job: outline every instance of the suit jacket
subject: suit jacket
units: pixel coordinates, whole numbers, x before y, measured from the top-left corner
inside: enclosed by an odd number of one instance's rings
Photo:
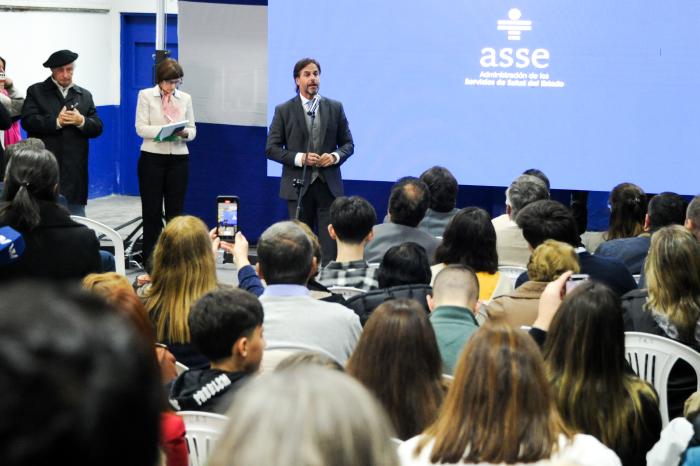
[[[364,259],[370,263],[382,261],[384,255],[389,248],[407,242],[414,242],[425,248],[430,264],[434,263],[435,250],[440,243],[439,239],[417,228],[391,223],[384,223],[373,226],[374,238],[366,246],[364,254]]]
[[[504,317],[509,324],[516,328],[524,325],[531,326],[536,319],[538,311],[540,297],[547,283],[545,282],[528,281],[510,293],[500,296],[496,298],[488,304],[487,309],[488,317],[493,318],[497,316]]]
[[[99,243],[93,230],[70,219],[68,212],[56,204],[45,201],[40,201],[40,224],[29,232],[21,231],[25,244],[25,250],[22,256],[15,262],[4,267],[0,268],[0,281],[22,278],[72,279],[77,281],[89,273],[101,272],[101,261],[99,253]],[[6,225],[5,220],[0,218],[0,225]]]
[[[598,257],[606,257],[616,259],[623,263],[633,275],[641,273],[649,250],[651,236],[648,234],[644,234],[631,238],[624,238],[605,241],[599,245],[595,252]]]
[[[75,85],[70,89],[65,100],[54,82],[49,77],[47,80],[29,87],[22,112],[22,125],[29,137],[35,137],[41,139],[49,150],[56,156],[59,165],[61,193],[73,204],[87,204],[88,178],[88,139],[99,136],[103,129],[102,122],[97,114],[90,91]],[[71,103],[77,103],[77,109],[85,118],[85,123],[82,129],[72,126],[57,128],[56,120],[62,107]]]
[[[505,219],[500,219],[497,223],[494,218],[493,222],[497,238],[497,242],[496,246],[497,250],[499,265],[512,266],[527,267],[531,254],[528,244],[524,237],[521,229],[506,214]]]
[[[291,180],[302,177],[302,168],[294,165],[296,153],[307,151],[309,136],[306,119],[299,95],[276,107],[266,143],[266,158],[282,163],[283,167],[280,189],[280,197],[289,200],[297,200],[297,194]],[[354,152],[354,145],[348,122],[341,103],[323,96],[319,103],[319,117],[315,124],[320,124],[321,147],[317,150],[318,154],[336,152],[339,156],[339,163],[319,169],[333,195],[337,197],[343,195],[343,188],[340,167]],[[306,188],[310,185],[311,167],[307,168],[305,183]]]

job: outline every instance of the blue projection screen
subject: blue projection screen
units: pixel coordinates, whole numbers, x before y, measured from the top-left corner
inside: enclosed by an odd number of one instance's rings
[[[355,153],[342,167],[344,179],[391,181],[406,175],[417,175],[432,165],[446,165],[466,185],[507,186],[524,168],[541,168],[550,178],[554,188],[599,190],[606,191],[621,181],[635,182],[648,192],[670,190],[689,195],[700,191],[696,179],[700,146],[700,59],[697,32],[700,4],[697,0],[653,1],[591,1],[400,0],[269,0],[269,124],[276,105],[294,96],[292,69],[296,60],[310,55],[322,64],[320,93],[343,102],[356,145]],[[280,165],[268,162],[268,174],[280,175]]]

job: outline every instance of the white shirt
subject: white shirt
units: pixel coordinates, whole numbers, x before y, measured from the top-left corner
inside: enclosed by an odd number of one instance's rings
[[[151,88],[141,90],[138,95],[135,124],[137,134],[144,139],[140,150],[158,154],[189,154],[186,141],[192,141],[196,136],[196,130],[191,95],[176,89],[172,95],[171,102],[180,112],[182,120],[189,120],[186,129],[188,134],[186,138],[180,138],[175,141],[156,142],[154,138],[158,135],[162,127],[171,123],[163,114],[160,87],[157,85]]]
[[[303,95],[299,94],[301,101],[303,110],[305,114],[309,111],[308,104],[311,100],[304,97]],[[295,157],[295,165],[299,167],[303,167],[303,156],[306,154],[303,152],[298,152]],[[333,152],[330,154],[334,156],[334,160],[333,164],[337,164],[339,161],[339,155],[337,152]],[[317,108],[315,116],[317,119],[319,115],[319,109]],[[320,95],[317,95],[320,102],[321,97]]]
[[[559,441],[559,448],[550,459],[540,461],[533,463],[528,463],[529,466],[542,466],[550,464],[550,460],[560,460],[569,461],[579,466],[621,466],[621,462],[615,453],[592,436],[583,434],[575,434],[569,443],[565,436],[561,435]],[[421,451],[418,456],[414,457],[413,453],[422,435],[418,435],[404,442],[398,448],[398,453],[402,466],[425,466],[434,465],[430,461],[430,456],[435,441],[429,442]],[[489,466],[491,463],[468,463],[460,462],[453,464],[461,466]]]

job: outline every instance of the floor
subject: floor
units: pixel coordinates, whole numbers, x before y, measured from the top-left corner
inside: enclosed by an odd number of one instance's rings
[[[140,217],[141,213],[140,198],[136,196],[109,195],[105,197],[89,199],[86,209],[87,217],[102,223],[116,230],[123,239],[127,240],[133,232],[132,241],[140,236]],[[229,263],[224,264],[217,260],[217,275],[221,283],[237,286],[238,282],[235,265]],[[127,270],[127,276],[131,281],[138,275],[144,273],[142,268],[136,267],[132,265]]]

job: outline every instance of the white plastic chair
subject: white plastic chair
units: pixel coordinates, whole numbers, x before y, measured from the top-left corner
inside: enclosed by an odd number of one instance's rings
[[[193,411],[181,411],[176,413],[183,418],[185,425],[185,437],[189,452],[189,466],[203,466],[205,465],[216,442],[225,429],[230,418],[222,415],[207,412]]]
[[[667,425],[669,421],[667,390],[668,381],[671,369],[678,359],[684,360],[694,369],[698,382],[696,389],[700,389],[700,353],[676,341],[660,336],[639,332],[625,332],[625,353],[628,361],[637,375],[653,385],[658,394],[663,426]]]
[[[288,342],[279,341],[275,342],[269,342],[263,352],[263,358],[260,367],[260,373],[273,371],[282,360],[291,355],[298,352],[316,352],[324,355],[332,360],[337,361],[335,357],[320,347],[294,342]]]
[[[498,269],[499,273],[505,276],[511,280],[512,289],[515,289],[515,284],[518,278],[523,272],[527,272],[527,268],[516,266],[499,266]]]
[[[353,287],[345,286],[332,286],[327,289],[334,294],[340,294],[343,298],[347,299],[357,295],[365,293],[365,291],[361,289]]]
[[[86,226],[109,239],[114,244],[114,252],[116,272],[123,275],[126,275],[125,262],[125,252],[123,239],[121,237],[115,230],[97,221],[84,217],[73,215],[71,215],[71,219],[78,223],[82,224]]]

